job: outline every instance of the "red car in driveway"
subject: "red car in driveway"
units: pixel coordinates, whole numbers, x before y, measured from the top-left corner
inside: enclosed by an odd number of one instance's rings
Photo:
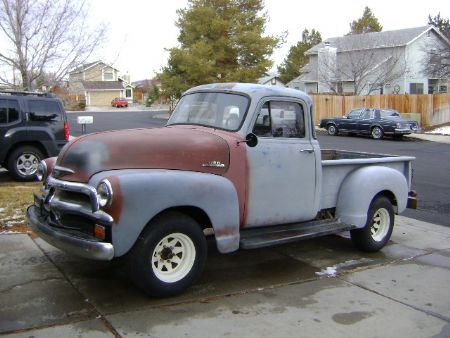
[[[114,107],[128,107],[128,101],[124,98],[115,98],[111,101],[111,105]]]

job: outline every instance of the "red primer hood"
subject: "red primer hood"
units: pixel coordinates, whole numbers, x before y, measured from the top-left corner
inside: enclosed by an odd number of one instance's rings
[[[57,165],[74,170],[74,174],[65,175],[64,180],[83,182],[87,182],[92,175],[101,171],[117,169],[166,169],[185,170],[210,173],[223,175],[229,167],[229,146],[224,139],[210,132],[193,129],[181,128],[175,126],[152,129],[130,129],[91,134],[78,138],[62,150],[57,160]]]

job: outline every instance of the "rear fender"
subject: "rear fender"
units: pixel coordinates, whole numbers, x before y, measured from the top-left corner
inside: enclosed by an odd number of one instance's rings
[[[365,226],[367,219],[367,215],[370,204],[375,196],[384,191],[390,191],[395,197],[397,205],[396,212],[400,213],[405,210],[407,204],[408,194],[408,185],[405,177],[398,171],[391,168],[379,166],[369,166],[358,169],[346,177],[342,184],[339,192],[336,210],[336,215],[342,222],[356,226],[360,228]]]
[[[174,170],[141,169],[143,170],[126,170],[108,171],[97,174],[91,178],[90,183],[95,187],[101,179],[106,178],[111,182],[114,196],[111,210],[106,210],[114,219],[114,224],[112,228],[112,239],[115,251],[115,256],[121,256],[130,250],[145,227],[155,216],[168,209],[179,207],[196,207],[204,211],[211,221],[215,234],[218,250],[223,253],[231,252],[237,250],[239,246],[239,206],[237,193],[232,183],[227,179],[221,176],[203,173]]]

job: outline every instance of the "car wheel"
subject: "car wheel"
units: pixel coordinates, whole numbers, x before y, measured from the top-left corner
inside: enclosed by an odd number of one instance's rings
[[[373,139],[382,139],[383,137],[383,130],[379,127],[376,126],[372,128],[371,134]]]
[[[385,246],[391,236],[394,225],[394,212],[392,204],[389,199],[383,196],[381,196],[374,199],[371,204],[368,211],[367,220],[365,227],[360,229],[351,230],[351,238],[354,245],[359,249],[368,252],[374,252],[379,250]]]
[[[338,131],[335,125],[333,124],[329,124],[327,127],[327,132],[330,136],[334,136],[338,134]]]
[[[35,147],[31,146],[23,146],[16,149],[10,154],[7,162],[8,170],[16,180],[23,181],[30,181],[36,179],[35,175],[39,164],[44,157],[41,151]]]
[[[183,214],[175,212],[170,212],[158,217],[150,223],[148,227],[138,239],[131,253],[128,264],[131,277],[136,285],[148,295],[158,297],[171,296],[180,293],[196,281],[202,272],[205,264],[207,253],[206,239],[201,228],[195,220]]]

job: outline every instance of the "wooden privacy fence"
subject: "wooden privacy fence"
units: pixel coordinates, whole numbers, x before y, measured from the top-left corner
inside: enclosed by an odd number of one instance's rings
[[[446,123],[450,122],[450,93],[443,94],[417,95],[398,95],[394,94],[367,96],[345,96],[323,95],[312,95],[313,103],[313,107],[315,123],[318,124],[322,118],[340,116],[346,115],[349,111],[355,108],[368,107],[391,108],[403,113],[415,113],[420,114],[422,127],[427,127]]]

